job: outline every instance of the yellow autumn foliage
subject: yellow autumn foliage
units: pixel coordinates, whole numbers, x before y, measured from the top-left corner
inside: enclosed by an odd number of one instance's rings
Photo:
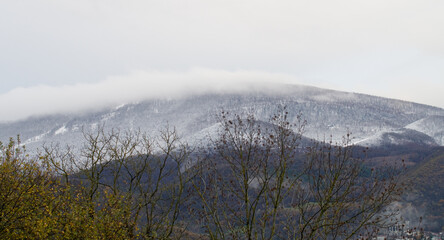
[[[134,233],[137,229],[133,227],[129,230],[124,221],[127,217],[129,211],[124,201],[124,197],[118,194],[104,193],[100,204],[96,201],[91,201],[84,196],[81,185],[73,186],[62,182],[60,176],[56,175],[54,170],[46,162],[44,158],[32,158],[27,155],[24,147],[20,147],[20,139],[11,139],[7,146],[0,143],[0,239],[133,239],[137,237]]]

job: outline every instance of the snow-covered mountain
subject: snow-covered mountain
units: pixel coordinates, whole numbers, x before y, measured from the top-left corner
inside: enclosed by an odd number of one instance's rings
[[[423,145],[434,146],[438,143],[430,136],[424,133],[414,130],[406,128],[401,128],[399,129],[383,131],[373,135],[368,138],[355,142],[355,144],[365,146],[372,147],[384,145],[384,146],[397,145],[420,145],[425,146]]]
[[[427,134],[427,135],[432,137],[439,145],[444,145],[444,116],[431,116],[424,118],[414,122],[406,126],[406,128],[418,131]]]
[[[13,137],[20,134],[23,143],[32,151],[44,143],[55,142],[77,146],[82,143],[83,136],[81,131],[91,131],[104,124],[105,128],[138,129],[153,135],[157,134],[158,130],[168,125],[175,127],[183,138],[191,144],[204,144],[207,136],[217,133],[218,115],[222,109],[231,112],[250,112],[255,114],[259,120],[267,121],[274,112],[281,106],[286,105],[293,121],[300,112],[307,123],[304,135],[309,138],[320,139],[332,139],[338,142],[347,132],[351,132],[355,142],[365,145],[374,145],[383,144],[402,135],[403,141],[419,141],[425,144],[438,144],[443,145],[444,117],[444,109],[415,103],[360,94],[336,91],[300,85],[282,85],[273,84],[242,93],[197,95],[184,98],[151,100],[142,102],[122,105],[99,111],[74,115],[56,115],[30,118],[25,120],[0,124],[0,141],[7,141],[9,137]]]

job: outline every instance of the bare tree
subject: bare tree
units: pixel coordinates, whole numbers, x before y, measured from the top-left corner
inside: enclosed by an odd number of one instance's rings
[[[183,171],[183,166],[188,160],[189,150],[187,146],[181,143],[175,129],[167,128],[161,132],[157,139],[143,134],[139,131],[122,131],[114,129],[107,132],[104,127],[100,127],[96,132],[84,132],[85,143],[79,157],[70,149],[63,150],[57,146],[45,147],[45,158],[57,171],[64,180],[64,186],[74,190],[70,191],[70,196],[75,195],[75,199],[81,208],[86,208],[90,221],[99,227],[95,231],[98,237],[110,239],[120,238],[135,239],[139,238],[150,239],[180,238],[184,230],[178,222],[181,205],[184,201],[184,191],[187,178]]]
[[[296,164],[295,160],[299,150],[298,146],[304,123],[298,115],[296,124],[290,124],[287,113],[284,109],[271,118],[270,124],[256,120],[254,116],[250,114],[244,117],[240,115],[223,112],[220,119],[222,130],[220,137],[214,143],[214,153],[205,159],[200,167],[200,177],[194,183],[195,189],[201,200],[203,210],[199,214],[205,218],[205,224],[206,231],[211,239],[224,239],[228,238],[243,239],[271,239],[275,237],[280,219],[279,213],[285,198],[295,186],[303,172],[295,171],[290,173],[289,169]],[[296,133],[292,130],[296,128]]]
[[[259,121],[251,114],[244,116],[222,112],[220,120],[222,131],[219,138],[214,143],[214,151],[210,151],[208,155],[196,168],[199,172],[199,177],[194,179],[193,186],[200,201],[196,211],[202,220],[201,224],[210,239],[348,239],[363,234],[369,235],[378,228],[389,224],[388,218],[397,213],[384,211],[386,206],[399,196],[403,188],[397,181],[398,168],[367,169],[363,159],[352,157],[352,147],[347,137],[342,145],[337,146],[330,143],[316,143],[304,149],[299,146],[304,123],[298,115],[294,123],[290,122],[288,112],[283,108],[267,123]]]
[[[389,204],[398,199],[404,187],[398,180],[399,173],[403,168],[393,166],[386,166],[379,168],[370,168],[365,165],[365,158],[353,158],[353,148],[350,144],[349,134],[341,145],[334,145],[330,142],[317,143],[307,149],[305,165],[306,181],[302,182],[300,188],[294,194],[291,204],[293,211],[289,214],[286,229],[291,229],[287,238],[300,239],[348,239],[355,238],[359,235],[368,238],[377,233],[379,229],[387,227],[394,223],[392,220],[398,212],[387,208]]]

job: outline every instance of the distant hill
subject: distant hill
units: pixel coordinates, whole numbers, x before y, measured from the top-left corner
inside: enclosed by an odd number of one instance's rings
[[[440,145],[444,145],[444,116],[431,116],[424,118],[410,124],[406,126],[406,128],[415,130],[426,134],[434,138],[435,141]]]
[[[356,144],[372,147],[380,146],[403,145],[418,145],[433,146],[438,145],[434,138],[422,132],[417,131],[412,129],[404,128],[399,129],[382,131],[366,139],[356,142]]]

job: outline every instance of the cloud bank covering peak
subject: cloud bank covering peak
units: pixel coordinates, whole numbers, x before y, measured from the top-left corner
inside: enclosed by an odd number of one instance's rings
[[[272,90],[268,83],[283,83],[294,82],[295,78],[289,75],[254,71],[227,71],[199,68],[195,68],[185,72],[136,71],[124,76],[112,76],[103,81],[97,83],[56,86],[49,86],[45,85],[26,88],[17,88],[0,96],[0,108],[3,112],[0,116],[0,122],[14,121],[33,116],[52,114],[67,114],[88,111],[151,99],[176,99],[194,95],[218,93],[222,94],[231,93],[241,93],[249,91],[261,91],[265,89],[265,84],[268,91]]]

